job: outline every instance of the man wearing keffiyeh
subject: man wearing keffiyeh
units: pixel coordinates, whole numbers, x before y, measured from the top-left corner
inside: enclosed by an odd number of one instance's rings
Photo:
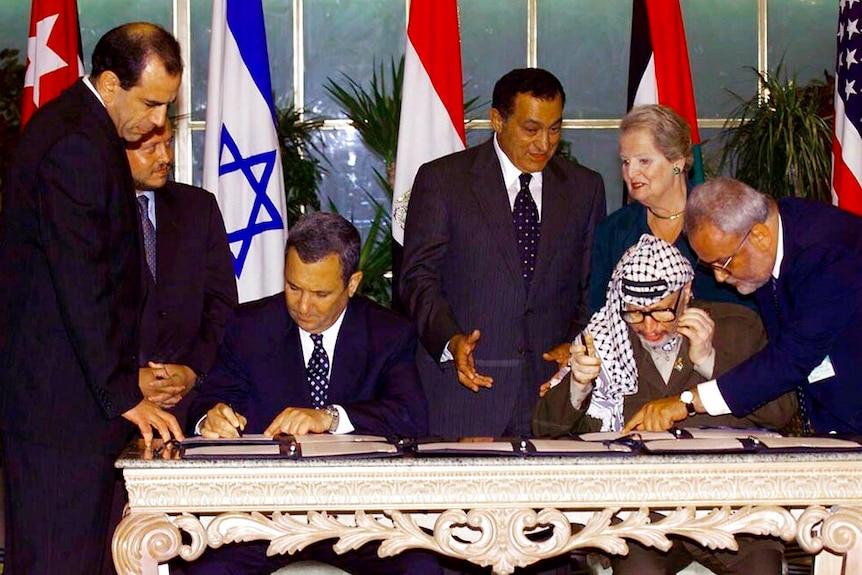
[[[542,388],[542,398],[534,414],[533,434],[556,436],[585,431],[620,431],[625,420],[651,399],[674,396],[725,371],[759,350],[766,341],[763,327],[757,315],[739,305],[699,301],[690,306],[693,271],[687,259],[673,245],[645,233],[636,244],[627,250],[614,269],[608,289],[605,306],[593,315],[585,331],[587,347],[576,339],[571,348],[572,376],[553,389],[546,383]],[[794,413],[794,399],[789,395],[765,405],[745,418],[696,416],[686,420],[686,426],[719,425],[780,428],[786,425]],[[576,408],[571,402],[581,388],[593,382],[595,387],[584,404]]]
[[[651,399],[674,396],[736,365],[765,345],[765,332],[757,314],[737,304],[697,301],[690,306],[693,271],[689,262],[674,246],[647,233],[621,257],[612,274],[605,306],[593,315],[585,331],[585,346],[578,339],[571,347],[572,376],[551,389],[549,383],[542,385],[542,395],[533,417],[533,434],[556,436],[589,431],[620,431],[624,421]],[[717,574],[780,573],[783,546],[775,539],[739,536],[739,552],[711,551],[688,542],[676,542],[667,554],[630,541],[628,555],[609,558],[615,575],[652,575],[678,572],[695,559]],[[697,415],[686,420],[686,426],[711,425],[784,428],[796,410],[794,394],[787,394],[741,419],[725,416]],[[575,406],[580,391],[593,383],[594,388],[582,405]]]

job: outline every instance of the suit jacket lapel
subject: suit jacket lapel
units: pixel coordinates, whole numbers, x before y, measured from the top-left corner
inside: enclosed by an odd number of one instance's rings
[[[175,191],[167,185],[161,189],[154,192],[156,204],[156,227],[157,277],[168,277],[172,275],[169,271],[173,269],[178,247],[180,219],[177,213],[178,204]]]
[[[502,175],[502,171],[493,146],[493,140],[488,140],[478,153],[472,169],[471,190],[479,206],[479,216],[485,221],[490,234],[490,240],[498,249],[505,266],[514,277],[521,279],[522,273],[512,220],[512,212]]]
[[[329,386],[330,401],[334,401],[332,397],[349,398],[353,395],[361,374],[366,363],[366,352],[367,328],[364,314],[358,308],[352,298],[349,303],[337,337],[330,377]]]
[[[297,406],[304,407],[311,407],[311,392],[306,379],[305,363],[302,351],[299,329],[294,322],[288,318],[288,329],[284,337],[278,339],[281,345],[271,348],[271,356],[273,360],[273,365],[279,365],[280,369],[274,371],[279,382],[278,388],[283,389],[279,396],[283,398],[301,397],[303,401]]]
[[[548,274],[557,253],[551,249],[553,239],[566,232],[566,198],[565,177],[556,167],[554,163],[549,163],[543,173],[541,222],[539,244],[532,286],[543,281],[543,277]]]

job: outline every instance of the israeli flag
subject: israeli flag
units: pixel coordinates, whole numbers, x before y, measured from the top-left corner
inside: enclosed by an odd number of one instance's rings
[[[286,206],[267,51],[262,0],[213,0],[212,31],[210,51],[203,175],[204,187],[215,194],[222,212],[234,261],[240,302],[255,300],[283,291],[284,249],[287,236]]]

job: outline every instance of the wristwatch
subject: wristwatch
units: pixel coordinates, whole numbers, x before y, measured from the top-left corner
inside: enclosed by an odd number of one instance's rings
[[[338,428],[339,420],[340,416],[339,411],[334,405],[327,405],[324,409],[331,417],[331,423],[328,432],[334,434]]]
[[[698,414],[693,403],[694,399],[694,393],[690,390],[685,390],[680,394],[679,399],[685,406],[687,410],[688,417],[692,417]]]
[[[195,379],[193,384],[193,388],[195,389],[199,388],[207,376],[207,373],[202,371],[194,370],[195,375]]]

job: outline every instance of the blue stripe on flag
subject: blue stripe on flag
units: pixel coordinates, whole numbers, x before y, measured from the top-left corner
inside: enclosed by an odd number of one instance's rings
[[[227,25],[233,35],[239,50],[241,57],[268,107],[275,122],[275,112],[272,94],[272,89],[268,58],[262,1],[248,2],[248,0],[226,0],[226,15]]]

